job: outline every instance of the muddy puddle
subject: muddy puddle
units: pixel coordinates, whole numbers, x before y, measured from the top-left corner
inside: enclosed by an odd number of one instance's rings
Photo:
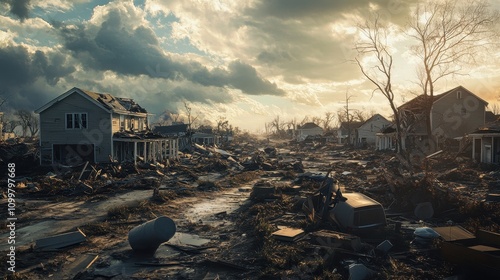
[[[26,245],[39,239],[49,236],[71,231],[82,225],[94,222],[101,219],[107,215],[107,211],[111,208],[126,204],[130,204],[142,201],[152,196],[152,190],[137,190],[121,194],[104,201],[91,201],[85,202],[81,201],[71,202],[67,202],[47,203],[27,213],[25,218],[21,217],[18,221],[18,227],[16,230],[17,235],[16,244],[19,246]],[[25,205],[40,205],[39,201],[24,200]],[[23,220],[31,220],[34,216],[38,221],[35,223],[25,224]],[[4,249],[9,244],[1,244],[0,249]],[[0,238],[6,238],[8,233],[0,235]]]
[[[182,225],[184,223],[193,223],[214,226],[227,225],[231,223],[225,217],[230,214],[242,206],[243,204],[248,203],[249,192],[244,191],[253,185],[248,183],[247,185],[243,185],[237,188],[233,188],[219,193],[216,197],[208,199],[202,199],[191,205],[186,209],[178,222]]]

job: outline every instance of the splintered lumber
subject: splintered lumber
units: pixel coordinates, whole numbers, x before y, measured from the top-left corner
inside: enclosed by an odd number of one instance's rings
[[[71,263],[71,264],[63,266],[63,271],[57,276],[63,279],[73,279],[77,274],[82,272],[90,268],[95,262],[98,258],[98,254],[90,253],[79,256],[74,262]]]
[[[36,240],[36,248],[44,250],[49,250],[58,249],[77,244],[81,243],[86,241],[86,236],[82,231],[78,229],[77,231],[61,234],[49,237]]]
[[[334,248],[342,248],[349,249],[357,251],[361,248],[361,241],[359,237],[354,235],[333,231],[326,230],[322,230],[310,233],[311,242],[319,245]]]
[[[284,241],[291,242],[295,241],[300,238],[305,234],[303,230],[302,229],[292,228],[284,228],[279,230],[272,233],[272,235],[275,239]]]

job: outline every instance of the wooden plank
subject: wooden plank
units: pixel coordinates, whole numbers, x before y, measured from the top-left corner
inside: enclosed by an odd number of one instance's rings
[[[90,253],[79,256],[74,262],[73,262],[67,266],[63,266],[63,270],[58,276],[59,279],[73,279],[77,274],[86,270],[90,268],[95,262],[98,258],[98,254]]]
[[[305,233],[302,229],[292,228],[285,228],[279,230],[272,233],[272,235],[275,239],[285,241],[291,242],[296,240],[303,236]]]
[[[459,240],[472,239],[476,237],[473,234],[462,227],[460,226],[447,226],[445,227],[440,227],[432,228],[446,241],[455,241]]]
[[[36,241],[36,246],[38,249],[49,250],[54,249],[58,249],[72,245],[78,244],[82,242],[86,241],[86,236],[82,231],[78,229],[77,231],[61,234],[50,237],[40,239]]]
[[[499,252],[500,250],[500,248],[493,247],[484,245],[477,245],[468,247],[470,249],[483,252]]]
[[[327,230],[321,230],[311,233],[310,232],[311,242],[320,245],[335,248],[340,248],[340,247],[357,251],[361,248],[361,239],[357,236],[339,232]]]
[[[87,166],[89,163],[87,160],[86,163],[85,163],[83,168],[78,178],[79,181],[82,177],[82,176],[86,170]]]

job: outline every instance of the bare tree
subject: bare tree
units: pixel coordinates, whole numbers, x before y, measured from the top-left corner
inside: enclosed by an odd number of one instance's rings
[[[485,47],[495,35],[494,24],[498,22],[499,12],[492,9],[486,0],[470,0],[464,1],[446,0],[444,1],[428,1],[418,5],[410,21],[408,35],[418,42],[413,48],[414,54],[419,57],[422,63],[421,67],[418,71],[418,76],[423,93],[426,97],[424,106],[427,132],[428,137],[432,139],[431,115],[435,85],[440,80],[446,77],[465,74],[462,66],[475,63],[478,50]]]
[[[274,133],[277,137],[281,137],[284,136],[285,132],[285,122],[280,119],[279,115],[277,115],[269,124],[270,129],[273,130],[274,130],[275,133]]]
[[[362,73],[375,87],[374,92],[380,92],[388,101],[394,116],[396,127],[396,135],[397,139],[396,148],[399,153],[403,154],[402,144],[401,121],[395,101],[396,96],[393,90],[392,81],[393,59],[389,49],[387,41],[388,31],[387,27],[381,24],[378,14],[372,22],[366,21],[365,24],[358,27],[365,38],[356,44],[356,50],[360,56],[367,56],[375,58],[375,65],[367,65],[362,63],[361,59],[357,57],[356,61]]]
[[[292,136],[294,139],[296,131],[297,127],[297,122],[296,118],[294,118],[288,122],[286,122],[286,126],[288,131],[291,131]]]
[[[19,121],[15,119],[10,115],[4,115],[2,120],[3,124],[3,127],[6,133],[14,133],[15,129],[20,125]]]
[[[38,132],[39,128],[38,117],[33,113],[26,110],[19,110],[14,113],[17,118],[18,118],[23,131],[23,136],[27,136],[27,132],[29,129],[30,135],[31,137],[35,136]]]
[[[184,105],[187,117],[188,125],[188,130],[191,130],[192,128],[193,123],[198,119],[198,115],[194,116],[192,114],[192,109],[186,101],[183,102]]]
[[[500,107],[498,103],[494,103],[488,106],[489,107],[491,112],[496,116],[500,114]]]
[[[349,106],[350,101],[353,96],[349,95],[348,91],[345,92],[346,96],[344,110],[338,113],[339,121],[339,123],[345,122],[347,125],[348,136],[347,139],[347,144],[350,145],[351,143],[352,125],[354,118],[352,114],[353,109],[349,107]]]
[[[311,121],[310,118],[310,116],[306,116],[297,124],[300,126],[302,126],[306,123]]]
[[[334,119],[335,119],[335,114],[331,112],[326,112],[324,117],[322,120],[322,124],[325,131],[330,131],[332,127]]]

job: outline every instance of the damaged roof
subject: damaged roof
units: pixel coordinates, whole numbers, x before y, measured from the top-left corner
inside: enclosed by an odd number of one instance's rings
[[[125,111],[139,113],[147,113],[147,111],[139,105],[131,98],[127,98],[115,97],[110,94],[106,93],[98,93],[86,90],[79,89],[93,99],[100,103],[107,108],[113,111]]]
[[[500,133],[500,118],[497,118],[495,121],[491,122],[490,122],[479,128],[471,134],[477,134]]]
[[[73,93],[77,93],[94,103],[98,106],[105,110],[109,112],[114,112],[124,114],[147,114],[147,111],[133,100],[130,98],[126,98],[116,97],[108,93],[98,93],[74,87],[73,88],[49,102],[40,108],[34,111],[39,114],[54,104],[64,99]]]
[[[473,95],[481,101],[488,105],[488,103],[479,97],[462,86],[458,86],[445,92],[431,97],[427,95],[420,95],[412,99],[398,107],[399,110],[409,111],[414,113],[418,113],[423,112],[427,102],[429,102],[432,98],[432,104],[433,104],[445,96],[449,94],[458,90],[462,90],[467,92]]]

